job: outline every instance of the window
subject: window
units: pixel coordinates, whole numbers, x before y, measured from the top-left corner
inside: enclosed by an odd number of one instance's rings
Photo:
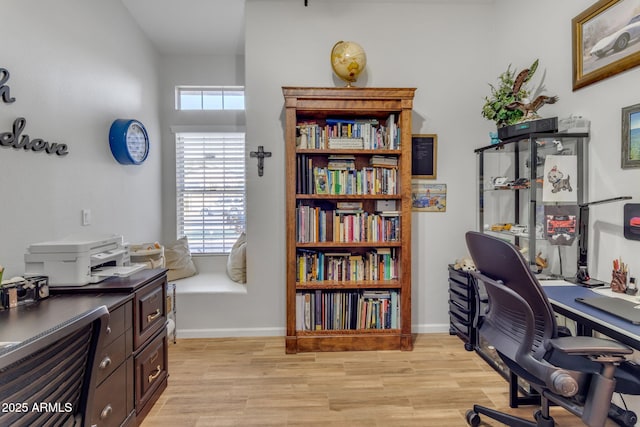
[[[213,86],[201,87],[181,86],[176,88],[176,110],[245,110],[244,97],[244,87],[238,86]]]
[[[209,254],[217,254],[228,253],[240,234],[245,228],[245,133],[203,133],[181,132],[176,134],[176,170],[177,226],[178,237],[187,235],[192,253]]]

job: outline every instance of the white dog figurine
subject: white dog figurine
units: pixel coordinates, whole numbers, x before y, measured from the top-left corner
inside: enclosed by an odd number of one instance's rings
[[[472,259],[468,258],[463,258],[456,260],[456,262],[454,265],[454,269],[467,272],[470,271],[476,271],[476,268],[474,263]]]

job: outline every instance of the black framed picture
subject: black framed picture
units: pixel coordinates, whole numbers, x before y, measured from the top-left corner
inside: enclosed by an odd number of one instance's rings
[[[437,134],[414,134],[412,137],[412,178],[432,179],[436,179],[437,175]]]
[[[631,240],[640,240],[640,204],[636,203],[629,203],[624,205],[624,238]]]

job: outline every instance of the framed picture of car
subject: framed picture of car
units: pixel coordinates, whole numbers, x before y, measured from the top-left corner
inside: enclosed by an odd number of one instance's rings
[[[634,105],[622,108],[622,112],[621,165],[621,169],[640,168],[640,104]]]
[[[572,20],[573,71],[573,91],[625,71],[640,64],[640,16],[638,12],[639,0],[600,0],[581,13]]]

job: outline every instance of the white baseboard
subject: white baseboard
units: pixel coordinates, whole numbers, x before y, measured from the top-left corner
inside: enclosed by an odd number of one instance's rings
[[[255,337],[260,336],[264,337],[277,336],[285,337],[285,328],[274,327],[272,328],[232,328],[210,329],[177,329],[177,338],[219,338],[242,337]]]
[[[177,338],[217,338],[267,336],[285,336],[285,328],[272,327],[270,328],[231,328],[209,329],[177,329]],[[445,324],[433,324],[413,325],[412,330],[413,333],[442,333],[449,332],[449,323]]]
[[[425,324],[415,325],[417,324],[412,325],[412,333],[440,333],[449,332],[450,325],[447,323],[445,324]]]

